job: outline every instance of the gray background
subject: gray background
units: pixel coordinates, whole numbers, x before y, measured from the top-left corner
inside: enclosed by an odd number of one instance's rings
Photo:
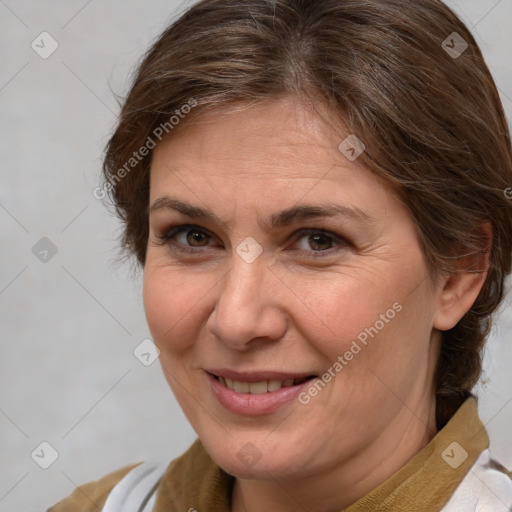
[[[0,373],[0,512],[39,511],[73,491],[76,485],[95,479],[115,469],[157,455],[172,459],[184,451],[196,437],[181,412],[162,375],[158,361],[146,368],[132,352],[149,334],[143,314],[140,276],[134,275],[129,266],[116,263],[119,225],[91,193],[98,183],[102,151],[119,110],[113,94],[125,92],[131,71],[148,45],[185,4],[166,0],[89,0],[0,0],[0,37],[2,52],[0,71],[1,136],[0,225],[2,236],[0,275],[1,352]],[[512,344],[512,308],[509,295],[488,344],[485,362],[485,386],[479,391],[481,416],[490,433],[492,446],[501,462],[512,468]],[[512,115],[512,0],[455,0],[450,3],[474,31],[500,89],[509,120]],[[31,47],[31,42],[45,30],[60,44],[55,53],[43,60]],[[44,263],[31,250],[42,237],[49,237],[58,252]],[[44,440],[54,447],[59,456],[48,469],[42,469],[30,456],[42,463],[51,461],[49,448],[37,448]]]

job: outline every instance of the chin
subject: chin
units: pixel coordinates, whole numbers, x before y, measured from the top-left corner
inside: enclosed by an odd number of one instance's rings
[[[225,472],[239,479],[250,480],[267,480],[270,478],[282,478],[289,475],[287,468],[273,460],[264,462],[263,459],[256,463],[252,466],[237,459],[235,453],[235,457],[229,459],[225,457],[221,460],[216,462]]]
[[[234,442],[230,441],[224,448],[221,444],[216,444],[210,448],[208,442],[202,441],[205,447],[212,458],[225,472],[237,478],[244,479],[263,480],[267,480],[271,477],[278,478],[284,478],[289,477],[296,472],[298,463],[285,454],[293,453],[293,449],[284,447],[282,454],[277,452],[275,447],[269,446],[265,449],[259,450],[250,440],[251,435],[245,440],[241,439]]]

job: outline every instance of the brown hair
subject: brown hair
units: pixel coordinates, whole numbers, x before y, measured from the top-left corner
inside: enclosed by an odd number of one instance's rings
[[[193,118],[221,107],[251,104],[288,95],[307,99],[333,113],[367,146],[360,158],[367,167],[392,183],[414,219],[429,267],[434,274],[450,270],[450,261],[461,247],[464,253],[482,252],[484,246],[475,228],[484,221],[490,221],[493,231],[488,277],[474,305],[453,329],[444,332],[434,385],[437,397],[437,422],[440,429],[467,397],[480,376],[482,347],[491,327],[491,316],[503,298],[504,276],[511,271],[512,204],[502,193],[512,182],[512,162],[510,136],[497,89],[475,41],[468,29],[445,4],[435,0],[203,0],[192,7],[163,32],[142,60],[121,111],[119,123],[107,146],[104,164],[105,186],[111,193],[117,212],[124,223],[123,247],[144,265],[148,235],[149,172],[151,151],[141,157],[140,147],[152,147],[163,126],[169,137]],[[458,56],[448,51],[461,37],[469,46]],[[179,125],[169,120],[194,102],[191,114],[180,115]]]

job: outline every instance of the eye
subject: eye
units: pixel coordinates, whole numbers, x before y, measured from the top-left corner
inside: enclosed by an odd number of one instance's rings
[[[173,248],[184,251],[193,252],[195,248],[208,248],[213,238],[211,234],[206,230],[194,225],[180,225],[171,228],[164,233],[157,236],[161,243],[169,243]]]
[[[197,253],[201,250],[214,248],[211,242],[216,238],[205,229],[195,225],[179,225],[174,226],[157,236],[161,244],[167,244],[171,249],[191,253]],[[318,229],[303,229],[296,234],[293,246],[290,250],[306,253],[311,257],[317,257],[326,256],[346,247],[350,244],[344,238],[334,233]]]
[[[205,232],[201,230],[197,229],[187,229],[179,231],[175,234],[175,238],[178,243],[185,245],[189,245],[193,247],[201,247],[207,245],[211,237]]]
[[[336,234],[321,230],[315,229],[309,229],[300,231],[296,239],[295,245],[297,245],[299,250],[314,253],[331,252],[331,249],[337,250],[338,247],[344,247],[348,245],[344,239]]]

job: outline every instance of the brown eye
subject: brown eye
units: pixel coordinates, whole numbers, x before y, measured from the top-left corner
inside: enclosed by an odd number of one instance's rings
[[[320,252],[329,250],[340,244],[337,236],[329,234],[329,233],[316,230],[309,230],[302,233],[297,239],[296,244],[300,250],[312,252]]]
[[[295,239],[294,248],[297,249],[304,254],[310,257],[319,257],[332,255],[334,252],[347,249],[350,245],[348,241],[343,237],[332,232],[316,229],[307,229],[299,231],[299,233]]]
[[[210,237],[205,233],[196,229],[192,229],[183,234],[186,234],[186,240],[189,245],[195,247],[201,247],[207,245],[209,241]]]
[[[205,248],[209,248],[213,239],[212,235],[205,230],[199,227],[191,225],[179,225],[172,228],[161,235],[158,236],[163,243],[167,243],[171,247],[184,251],[193,251],[194,249]]]
[[[321,251],[329,249],[333,246],[332,238],[326,235],[322,234],[318,234],[314,235],[309,235],[308,240],[309,245],[313,250],[317,251]]]

